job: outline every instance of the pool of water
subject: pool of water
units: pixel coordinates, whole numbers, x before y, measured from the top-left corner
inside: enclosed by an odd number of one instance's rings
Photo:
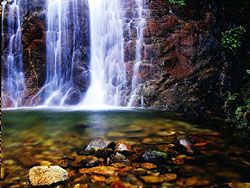
[[[125,187],[153,186],[154,185],[162,187],[209,186],[226,182],[250,182],[250,148],[230,143],[230,136],[223,128],[223,123],[219,121],[187,121],[182,115],[158,111],[137,109],[103,110],[99,111],[93,110],[88,110],[82,111],[76,110],[72,111],[62,110],[23,109],[21,110],[3,110],[2,115],[2,157],[3,159],[1,187],[26,187],[28,178],[27,175],[30,168],[36,165],[41,165],[45,160],[57,165],[64,156],[68,156],[86,146],[90,140],[96,137],[102,137],[109,141],[126,143],[132,145],[137,144],[151,148],[157,148],[168,153],[164,146],[170,145],[180,138],[189,139],[197,152],[192,155],[185,154],[177,152],[170,160],[174,161],[174,170],[170,172],[178,175],[175,180],[168,182],[151,183],[143,181],[141,177],[135,173],[126,178],[118,177]],[[81,175],[75,170],[69,181],[62,187],[70,187],[72,188],[78,184],[84,183],[90,187],[113,187],[103,182],[101,183],[93,181],[85,176],[81,179]],[[148,170],[148,175],[153,176],[162,176],[161,171],[157,168],[152,171]],[[131,168],[137,168],[134,163]],[[131,174],[129,170],[127,173]]]

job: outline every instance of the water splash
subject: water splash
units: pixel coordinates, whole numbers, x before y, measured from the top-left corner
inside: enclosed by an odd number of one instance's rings
[[[81,105],[103,105],[107,104],[116,106],[121,105],[125,97],[124,92],[124,88],[126,84],[126,73],[124,61],[124,49],[123,26],[123,11],[122,6],[119,0],[88,0],[89,4],[90,18],[91,44],[91,60],[90,64],[91,80],[91,84]]]
[[[7,19],[8,31],[7,29],[8,45],[7,58],[6,63],[3,64],[3,69],[2,84],[2,88],[3,106],[8,106],[17,107],[22,106],[25,89],[25,83],[23,69],[22,61],[23,49],[21,41],[21,4],[23,7],[26,3],[26,1],[19,0],[15,0],[10,3],[5,2],[7,1],[2,1],[1,6],[2,4],[2,37],[4,38],[5,33],[4,32],[4,28],[5,10],[7,9],[8,18]],[[4,44],[2,42],[2,49]]]

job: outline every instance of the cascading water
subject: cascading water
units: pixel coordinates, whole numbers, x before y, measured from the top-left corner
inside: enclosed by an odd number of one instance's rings
[[[126,71],[124,61],[124,50],[123,27],[123,12],[121,2],[120,0],[88,0],[89,4],[90,18],[91,44],[91,57],[90,66],[91,78],[91,82],[90,86],[82,103],[84,105],[112,105],[119,106],[123,101],[125,96],[124,92],[124,88],[126,83]]]
[[[62,106],[66,104],[85,106],[94,106],[96,107],[104,105],[119,106],[131,106],[138,105],[133,101],[138,101],[138,85],[141,84],[139,77],[139,70],[142,62],[143,36],[143,32],[146,22],[145,17],[144,0],[134,0],[134,4],[128,1],[117,0],[64,0],[47,0],[46,13],[47,20],[46,43],[46,77],[45,84],[31,100],[30,104],[35,105],[42,104],[46,106]],[[12,99],[13,106],[17,106],[21,105],[23,94],[25,88],[22,70],[22,53],[19,4],[21,0],[17,0],[12,2],[9,9],[8,27],[8,31],[12,36],[9,41],[8,57],[6,79],[4,83],[8,96]],[[89,66],[82,57],[83,49],[87,45],[83,41],[84,36],[83,31],[87,31],[82,21],[86,14],[81,7],[88,1],[89,9],[90,35],[90,61]],[[125,61],[125,46],[130,41],[135,44],[135,57],[133,65],[133,74],[131,78],[127,72],[129,72],[127,64]],[[83,74],[88,74],[88,69],[90,73],[90,85],[85,91],[89,81],[89,77],[85,78]],[[124,31],[125,27],[132,31],[132,34],[127,36]],[[4,13],[6,3],[2,3],[2,15]],[[141,96],[141,104],[143,104],[143,96]],[[78,83],[82,83],[79,90]],[[76,101],[75,93],[78,93]]]
[[[79,60],[80,49],[83,45],[82,38],[83,37],[82,30],[80,23],[83,17],[82,12],[84,11],[79,10],[82,6],[82,0],[68,0],[64,1],[60,0],[47,0],[47,21],[46,44],[46,82],[43,88],[40,90],[39,95],[41,94],[43,102],[45,106],[58,105],[63,105],[67,103],[67,100],[71,92],[75,89],[74,84],[74,63]]]
[[[133,74],[131,88],[131,92],[128,104],[126,105],[129,107],[133,106],[133,103],[135,99],[137,92],[137,87],[139,83],[139,78],[138,80],[139,73],[139,69],[142,63],[142,49],[144,38],[143,33],[146,23],[145,16],[147,12],[148,11],[144,10],[144,0],[136,0],[136,10],[134,13],[133,17],[135,18],[136,26],[136,31],[137,35],[136,42],[136,53],[135,62],[133,68]],[[142,108],[144,106],[143,101],[143,94],[141,91],[141,104]]]
[[[20,6],[26,6],[26,0],[15,0],[8,4],[6,0],[1,3],[2,7],[2,38],[5,38],[4,28],[5,10],[7,10],[7,16],[8,14],[7,23],[8,27],[7,32],[8,44],[7,53],[7,58],[6,63],[3,64],[3,69],[2,84],[2,88],[3,106],[10,106],[15,107],[22,106],[25,89],[25,83],[23,71],[22,60],[22,54],[21,31],[21,18],[20,14],[21,14]],[[3,50],[3,43],[2,48]]]
[[[86,105],[103,105],[105,104],[118,106],[121,105],[126,105],[125,99],[127,94],[127,88],[126,69],[124,59],[124,34],[123,30],[126,26],[125,19],[129,19],[124,17],[124,12],[127,7],[123,7],[122,1],[118,0],[102,0],[98,1],[94,0],[89,0],[91,29],[91,60],[90,64],[91,78],[91,84],[82,104]],[[144,0],[135,0],[134,10],[132,11],[134,15],[129,22],[129,30],[132,25],[136,27],[136,52],[135,63],[133,67],[133,73],[130,98],[127,106],[133,106],[133,102],[137,91],[139,69],[142,61],[142,57],[143,31],[145,27],[146,20],[145,19]],[[131,35],[129,40],[133,40]],[[142,95],[141,99],[143,99]]]
[[[2,11],[1,9],[2,12],[1,19],[2,17],[1,22],[1,35],[3,40],[4,36],[4,21],[5,13],[5,9],[7,2],[8,1],[4,1],[2,2],[1,3],[1,7]],[[2,41],[1,47],[2,51],[4,47],[4,44]]]

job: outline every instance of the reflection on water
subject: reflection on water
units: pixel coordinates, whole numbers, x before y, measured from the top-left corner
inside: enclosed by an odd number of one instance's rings
[[[185,184],[188,178],[201,177],[207,181],[207,184],[214,183],[250,181],[250,177],[246,174],[250,174],[250,153],[249,148],[240,147],[230,144],[227,140],[227,134],[218,129],[221,125],[215,122],[191,122],[185,121],[181,115],[168,113],[157,111],[133,110],[99,111],[71,111],[25,110],[3,111],[2,121],[3,161],[4,178],[0,185],[4,187],[18,186],[23,187],[26,185],[28,169],[35,165],[39,165],[44,161],[49,161],[55,164],[63,157],[85,146],[91,138],[98,137],[103,137],[107,140],[132,144],[138,143],[155,145],[160,148],[167,144],[172,143],[174,139],[184,137],[191,138],[199,150],[199,154],[195,156],[191,162],[180,163],[181,168],[176,171],[178,178],[176,182],[180,186]]]

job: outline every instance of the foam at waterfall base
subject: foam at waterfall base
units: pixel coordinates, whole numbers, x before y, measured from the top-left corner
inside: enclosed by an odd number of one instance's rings
[[[77,105],[73,106],[71,105],[55,106],[39,105],[41,106],[37,106],[29,107],[30,106],[24,107],[15,107],[5,108],[1,109],[4,111],[21,110],[42,110],[59,111],[129,111],[141,109],[143,108],[136,108],[119,106],[103,105]]]

